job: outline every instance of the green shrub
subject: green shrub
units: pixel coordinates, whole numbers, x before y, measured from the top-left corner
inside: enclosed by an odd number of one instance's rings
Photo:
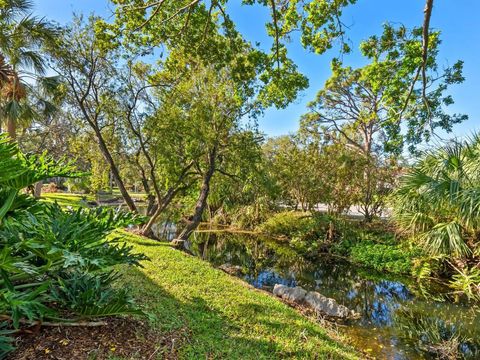
[[[281,212],[274,215],[260,225],[258,226],[258,230],[271,236],[290,238],[309,232],[313,226],[313,222],[311,217],[303,213],[289,211],[287,212]]]
[[[480,269],[476,267],[472,267],[465,269],[460,269],[456,268],[456,274],[452,275],[452,280],[449,285],[454,290],[456,294],[466,296],[469,300],[473,300],[480,301]]]
[[[112,237],[111,232],[118,227],[136,223],[142,219],[127,213],[119,213],[106,209],[66,211],[57,204],[48,204],[24,195],[20,195],[20,191],[36,182],[56,176],[75,176],[73,164],[64,162],[56,162],[45,154],[38,156],[26,156],[19,151],[16,145],[4,136],[0,135],[0,316],[6,325],[0,331],[0,358],[13,349],[7,335],[11,327],[18,329],[24,322],[40,321],[51,319],[58,321],[76,321],[90,317],[108,316],[123,313],[138,313],[124,290],[115,290],[112,286],[116,278],[108,269],[118,264],[140,265],[140,261],[147,258],[141,254],[134,254],[131,247]]]

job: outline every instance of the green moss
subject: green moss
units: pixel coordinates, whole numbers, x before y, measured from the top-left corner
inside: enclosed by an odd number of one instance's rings
[[[208,263],[177,250],[172,249],[168,244],[156,242],[129,234],[124,234],[125,239],[134,246],[136,251],[143,252],[152,259],[148,262],[144,262],[144,269],[123,268],[125,285],[130,287],[134,296],[150,316],[153,326],[160,331],[181,334],[184,339],[180,345],[180,357],[187,359],[213,358],[218,359],[265,359],[356,358],[355,352],[351,348],[332,339],[320,325],[302,316],[294,310],[273,297],[261,291],[256,290],[237,278],[232,277],[214,268]]]

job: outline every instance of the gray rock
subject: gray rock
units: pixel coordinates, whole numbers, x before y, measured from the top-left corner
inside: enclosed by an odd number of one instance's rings
[[[242,273],[242,269],[241,266],[236,265],[232,265],[228,263],[227,263],[220,265],[218,268],[223,271],[231,275],[238,275]]]
[[[273,291],[273,294],[282,298],[283,299],[297,303],[302,303],[305,299],[306,294],[307,296],[307,291],[300,287],[296,287],[292,288],[284,285],[279,284],[275,284]]]
[[[276,284],[273,289],[273,294],[283,299],[300,304],[305,303],[313,309],[327,316],[345,319],[358,317],[358,314],[344,306],[337,303],[334,299],[326,297],[317,292],[308,292],[300,287],[290,287],[280,284]]]
[[[311,307],[317,311],[324,314],[328,316],[346,319],[351,317],[356,314],[343,305],[339,304],[332,298],[328,298],[317,292],[308,292],[305,298],[305,302]]]

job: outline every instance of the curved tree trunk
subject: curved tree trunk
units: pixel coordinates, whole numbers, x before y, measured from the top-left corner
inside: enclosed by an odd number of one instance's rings
[[[166,195],[162,200],[160,204],[156,204],[156,210],[142,229],[141,233],[145,236],[152,237],[152,227],[155,223],[158,218],[171,202],[175,196],[178,190],[179,189],[176,189],[170,188]]]
[[[93,127],[99,144],[99,147],[105,159],[109,165],[114,179],[116,184],[121,192],[122,196],[130,211],[137,212],[136,206],[133,200],[129,194],[122,180],[118,169],[113,158],[110,153],[100,131],[97,127]]]
[[[213,175],[215,171],[215,162],[217,150],[215,146],[209,155],[208,168],[203,177],[200,192],[196,204],[193,216],[191,218],[187,223],[187,224],[180,234],[173,242],[175,244],[183,244],[189,237],[193,231],[197,228],[201,221],[204,210],[207,204],[207,201],[210,189],[210,182]]]

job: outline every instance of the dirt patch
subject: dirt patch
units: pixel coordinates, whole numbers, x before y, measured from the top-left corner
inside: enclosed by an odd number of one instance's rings
[[[24,360],[44,359],[53,360],[95,360],[115,358],[132,359],[178,359],[178,347],[185,339],[186,332],[179,331],[172,333],[158,333],[151,330],[145,322],[126,318],[120,319],[110,319],[107,326],[93,327],[47,327],[37,328],[33,327],[23,332],[16,340],[16,349],[7,359]]]

